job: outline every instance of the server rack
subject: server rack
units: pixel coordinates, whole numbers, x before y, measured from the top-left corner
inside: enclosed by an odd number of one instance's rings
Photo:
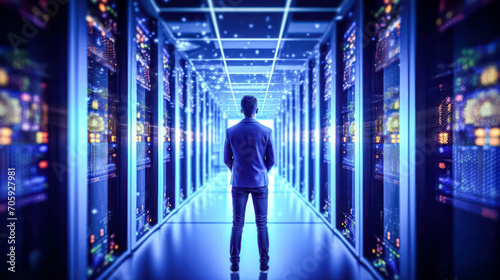
[[[319,142],[320,138],[319,105],[319,101],[320,95],[319,90],[319,69],[320,65],[319,58],[319,47],[316,45],[313,56],[309,61],[310,102],[309,113],[309,131],[310,135],[309,164],[309,193],[308,200],[315,209],[318,209],[319,205],[319,166],[320,146]]]
[[[283,102],[284,106],[283,117],[284,123],[283,121],[284,139],[283,145],[284,165],[285,165],[284,172],[284,177],[287,182],[290,182],[289,176],[290,170],[290,155],[289,151],[290,147],[289,140],[290,136],[289,138],[290,129],[289,131],[290,124],[289,117],[290,111],[288,105],[288,98],[285,94],[285,98]]]
[[[369,43],[363,49],[361,78],[363,82],[362,91],[363,103],[359,102],[362,112],[360,123],[364,125],[360,129],[362,141],[362,153],[355,169],[360,171],[362,200],[361,211],[362,231],[361,250],[362,261],[378,276],[389,279],[400,278],[410,278],[411,255],[409,217],[409,186],[410,180],[408,166],[405,162],[409,157],[409,148],[410,136],[408,128],[409,118],[409,93],[408,74],[410,70],[408,62],[409,26],[409,1],[394,2],[366,1],[363,4],[363,22],[375,22],[376,26]]]
[[[304,82],[302,77],[303,73],[301,72],[297,82],[297,93],[296,110],[298,111],[296,119],[297,123],[297,154],[297,189],[301,195],[304,195],[306,188],[305,179],[306,181],[306,172],[305,165],[306,153],[305,148],[306,136],[305,121],[306,123],[305,114],[305,107],[307,103],[305,98],[304,89]]]
[[[418,2],[414,6],[412,35],[415,43],[411,45],[415,70],[410,77],[412,108],[411,132],[416,140],[410,148],[414,149],[412,169],[413,191],[417,198],[411,205],[411,218],[416,229],[413,239],[415,262],[412,271],[419,278],[496,279],[500,277],[499,262],[500,204],[498,176],[499,172],[500,102],[498,71],[500,64],[500,33],[497,27],[500,23],[496,12],[500,9],[498,1],[457,2],[443,1],[442,3]]]
[[[304,174],[304,183],[305,185],[303,195],[307,202],[309,201],[310,185],[309,175],[310,165],[310,140],[310,120],[309,122],[310,114],[310,105],[311,100],[309,84],[309,61],[304,64],[303,78],[303,82],[302,86],[303,90],[303,98],[302,107],[304,118],[304,125],[303,129],[302,136],[304,143],[304,149],[303,154],[304,158],[303,163],[304,161],[303,169],[302,173]]]
[[[136,117],[132,124],[135,128],[136,136],[135,146],[137,168],[132,168],[136,178],[135,183],[132,183],[132,188],[136,194],[136,204],[132,209],[136,209],[136,236],[138,240],[150,232],[158,222],[158,131],[158,118],[157,99],[158,93],[157,68],[158,64],[157,23],[155,19],[146,14],[140,3],[134,2],[133,21],[131,25],[135,27],[135,32],[128,34],[133,38],[132,57],[137,57],[135,66],[131,72],[135,74],[137,84],[132,88],[131,103],[132,111]]]
[[[204,140],[205,150],[206,155],[204,160],[205,164],[204,165],[204,173],[205,181],[209,181],[209,170],[210,148],[209,144],[210,138],[210,129],[209,125],[210,115],[210,95],[207,91],[205,98],[205,118],[204,122],[205,134]]]
[[[87,264],[87,276],[92,279],[97,277],[128,249],[127,230],[127,196],[127,161],[126,157],[127,125],[128,121],[126,112],[128,97],[122,89],[127,87],[122,81],[127,79],[126,72],[122,73],[119,67],[123,67],[127,60],[126,45],[127,37],[118,35],[128,26],[117,16],[126,14],[127,9],[125,5],[118,6],[112,1],[107,7],[109,12],[102,16],[96,4],[88,3],[86,12],[88,25],[87,40],[87,71],[86,75],[88,100],[86,104],[87,111],[85,115],[87,119],[87,155],[88,175],[87,180],[88,204],[86,212],[88,218],[87,223],[88,235],[84,238],[88,241]],[[113,28],[114,23],[118,25]]]
[[[0,5],[2,9],[0,13],[3,19],[0,43],[0,106],[2,113],[0,117],[0,159],[1,173],[0,216],[4,222],[3,231],[8,234],[3,237],[4,241],[0,245],[3,267],[0,273],[0,278],[16,277],[14,279],[33,278],[42,273],[54,278],[67,276],[67,258],[66,245],[68,241],[66,206],[68,202],[68,175],[67,139],[73,131],[67,126],[68,119],[63,113],[67,108],[68,97],[58,93],[66,91],[70,87],[67,60],[69,53],[67,47],[72,38],[68,38],[69,6],[58,6],[58,14],[53,14],[51,9],[46,12],[47,4],[26,1],[4,2]],[[14,224],[16,236],[15,252],[11,252],[11,241],[6,238],[14,232]],[[15,274],[7,269],[12,266],[9,262],[13,253],[15,253]],[[60,234],[57,239],[53,238],[54,230]],[[54,53],[53,57],[47,57],[45,53]],[[38,9],[44,9],[38,14],[34,13]],[[48,21],[40,20],[44,17],[49,17]]]
[[[196,172],[192,172],[196,169],[196,162],[195,157],[196,149],[195,141],[196,137],[195,133],[196,125],[196,104],[197,100],[196,95],[196,75],[193,68],[189,66],[189,70],[187,76],[187,102],[188,104],[186,113],[187,115],[187,157],[187,178],[188,182],[187,186],[189,198],[196,188],[196,180],[195,176]]]
[[[203,167],[204,169],[203,162],[204,151],[203,142],[204,132],[203,128],[204,118],[204,108],[203,104],[204,100],[205,92],[203,84],[203,80],[199,77],[198,84],[198,95],[196,107],[197,107],[197,118],[198,120],[196,129],[196,133],[197,137],[196,136],[197,153],[196,158],[198,169],[196,177],[197,182],[197,186],[204,186],[203,175]]]
[[[178,184],[179,202],[182,203],[187,199],[188,193],[187,186],[188,188],[187,173],[187,143],[186,145],[187,137],[187,128],[186,111],[187,103],[186,74],[186,60],[180,58],[178,61],[178,66],[176,74],[177,76],[177,97],[178,103],[176,117],[178,120],[176,126],[179,132],[178,141],[179,145],[178,154],[179,155],[178,160],[178,178],[177,176]]]
[[[323,216],[329,225],[332,221],[331,204],[332,170],[332,111],[333,107],[332,102],[332,84],[333,68],[332,70],[333,56],[331,45],[331,37],[327,37],[326,41],[320,45],[320,64],[321,68],[319,80],[320,82],[319,90],[320,96],[319,104],[320,118],[320,153],[319,157],[320,165],[319,174],[320,172],[319,189],[319,213]]]
[[[359,218],[359,189],[356,184],[361,183],[356,179],[359,148],[360,139],[359,112],[360,72],[361,48],[362,41],[359,36],[360,14],[357,3],[356,3],[336,25],[335,48],[339,50],[336,55],[335,68],[337,73],[335,86],[336,92],[334,96],[336,105],[334,109],[335,123],[335,143],[334,147],[335,161],[335,167],[333,175],[336,183],[335,196],[334,200],[336,212],[334,227],[338,234],[355,255],[359,256],[360,231]]]
[[[175,138],[175,133],[179,133],[175,129],[175,76],[174,72],[175,60],[175,50],[172,44],[169,43],[165,34],[161,31],[160,35],[161,49],[161,54],[162,63],[159,75],[162,79],[162,83],[158,83],[160,87],[159,91],[162,92],[161,99],[159,103],[162,107],[160,111],[162,126],[161,138],[162,138],[160,151],[162,152],[161,156],[162,160],[162,176],[159,176],[162,196],[160,205],[162,221],[176,208],[176,203],[175,196],[176,192],[175,183],[175,149],[176,145]]]
[[[290,164],[289,173],[289,182],[292,187],[295,188],[295,182],[296,178],[295,177],[296,172],[295,164],[296,166],[295,157],[296,159],[295,147],[296,143],[295,138],[295,128],[296,124],[295,119],[295,112],[294,108],[295,100],[295,91],[293,87],[291,87],[288,92],[288,96],[287,101],[288,99],[289,123],[290,123],[288,128],[289,130],[289,166]]]

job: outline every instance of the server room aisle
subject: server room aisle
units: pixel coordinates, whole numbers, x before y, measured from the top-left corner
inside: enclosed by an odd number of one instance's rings
[[[108,279],[201,279],[205,280],[218,279],[260,279],[372,279],[371,275],[355,258],[342,243],[295,193],[286,187],[282,181],[274,175],[270,176],[268,225],[270,237],[270,269],[268,275],[260,274],[259,270],[256,228],[254,221],[253,204],[248,201],[244,231],[239,275],[231,275],[229,271],[229,241],[231,229],[232,213],[230,190],[227,173],[220,173],[215,180],[195,197],[156,232],[130,257],[123,262]]]

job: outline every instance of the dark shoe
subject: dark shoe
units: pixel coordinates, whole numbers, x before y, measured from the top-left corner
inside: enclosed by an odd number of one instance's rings
[[[235,273],[239,273],[239,264],[235,262],[236,263],[232,263],[230,268],[231,272],[232,273],[237,274]]]
[[[267,273],[269,269],[269,267],[267,263],[265,264],[260,264],[260,271],[264,273]]]

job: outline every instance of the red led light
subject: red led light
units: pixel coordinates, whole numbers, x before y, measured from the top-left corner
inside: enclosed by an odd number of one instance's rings
[[[44,169],[48,167],[48,162],[45,160],[43,160],[39,162],[39,167],[42,169]]]

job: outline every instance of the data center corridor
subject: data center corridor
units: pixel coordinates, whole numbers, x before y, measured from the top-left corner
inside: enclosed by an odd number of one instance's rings
[[[102,280],[137,279],[275,279],[279,280],[338,279],[416,280],[421,279],[500,279],[500,16],[500,0],[33,0],[0,0],[0,235],[0,279]],[[230,275],[229,245],[233,210],[229,173],[243,175],[264,193],[270,175],[269,195],[270,273],[260,275],[256,228],[252,203],[248,203],[244,229],[240,275]],[[231,128],[249,116],[242,111],[248,98],[256,119],[243,121],[263,124],[238,130],[237,136],[261,129],[266,133],[264,162],[259,168],[241,168],[256,157],[255,137],[232,141],[231,152],[226,154]]]
[[[171,279],[202,279],[206,280],[219,279],[263,280],[286,279],[374,279],[365,267],[361,265],[337,236],[332,234],[329,228],[324,223],[286,183],[272,172],[269,187],[269,208],[268,225],[270,237],[270,269],[268,273],[259,273],[257,239],[254,213],[250,197],[247,205],[239,275],[229,274],[229,240],[232,223],[232,211],[230,190],[227,172],[217,174],[215,179],[164,224],[136,251],[110,275],[109,280],[162,279],[166,275]]]

